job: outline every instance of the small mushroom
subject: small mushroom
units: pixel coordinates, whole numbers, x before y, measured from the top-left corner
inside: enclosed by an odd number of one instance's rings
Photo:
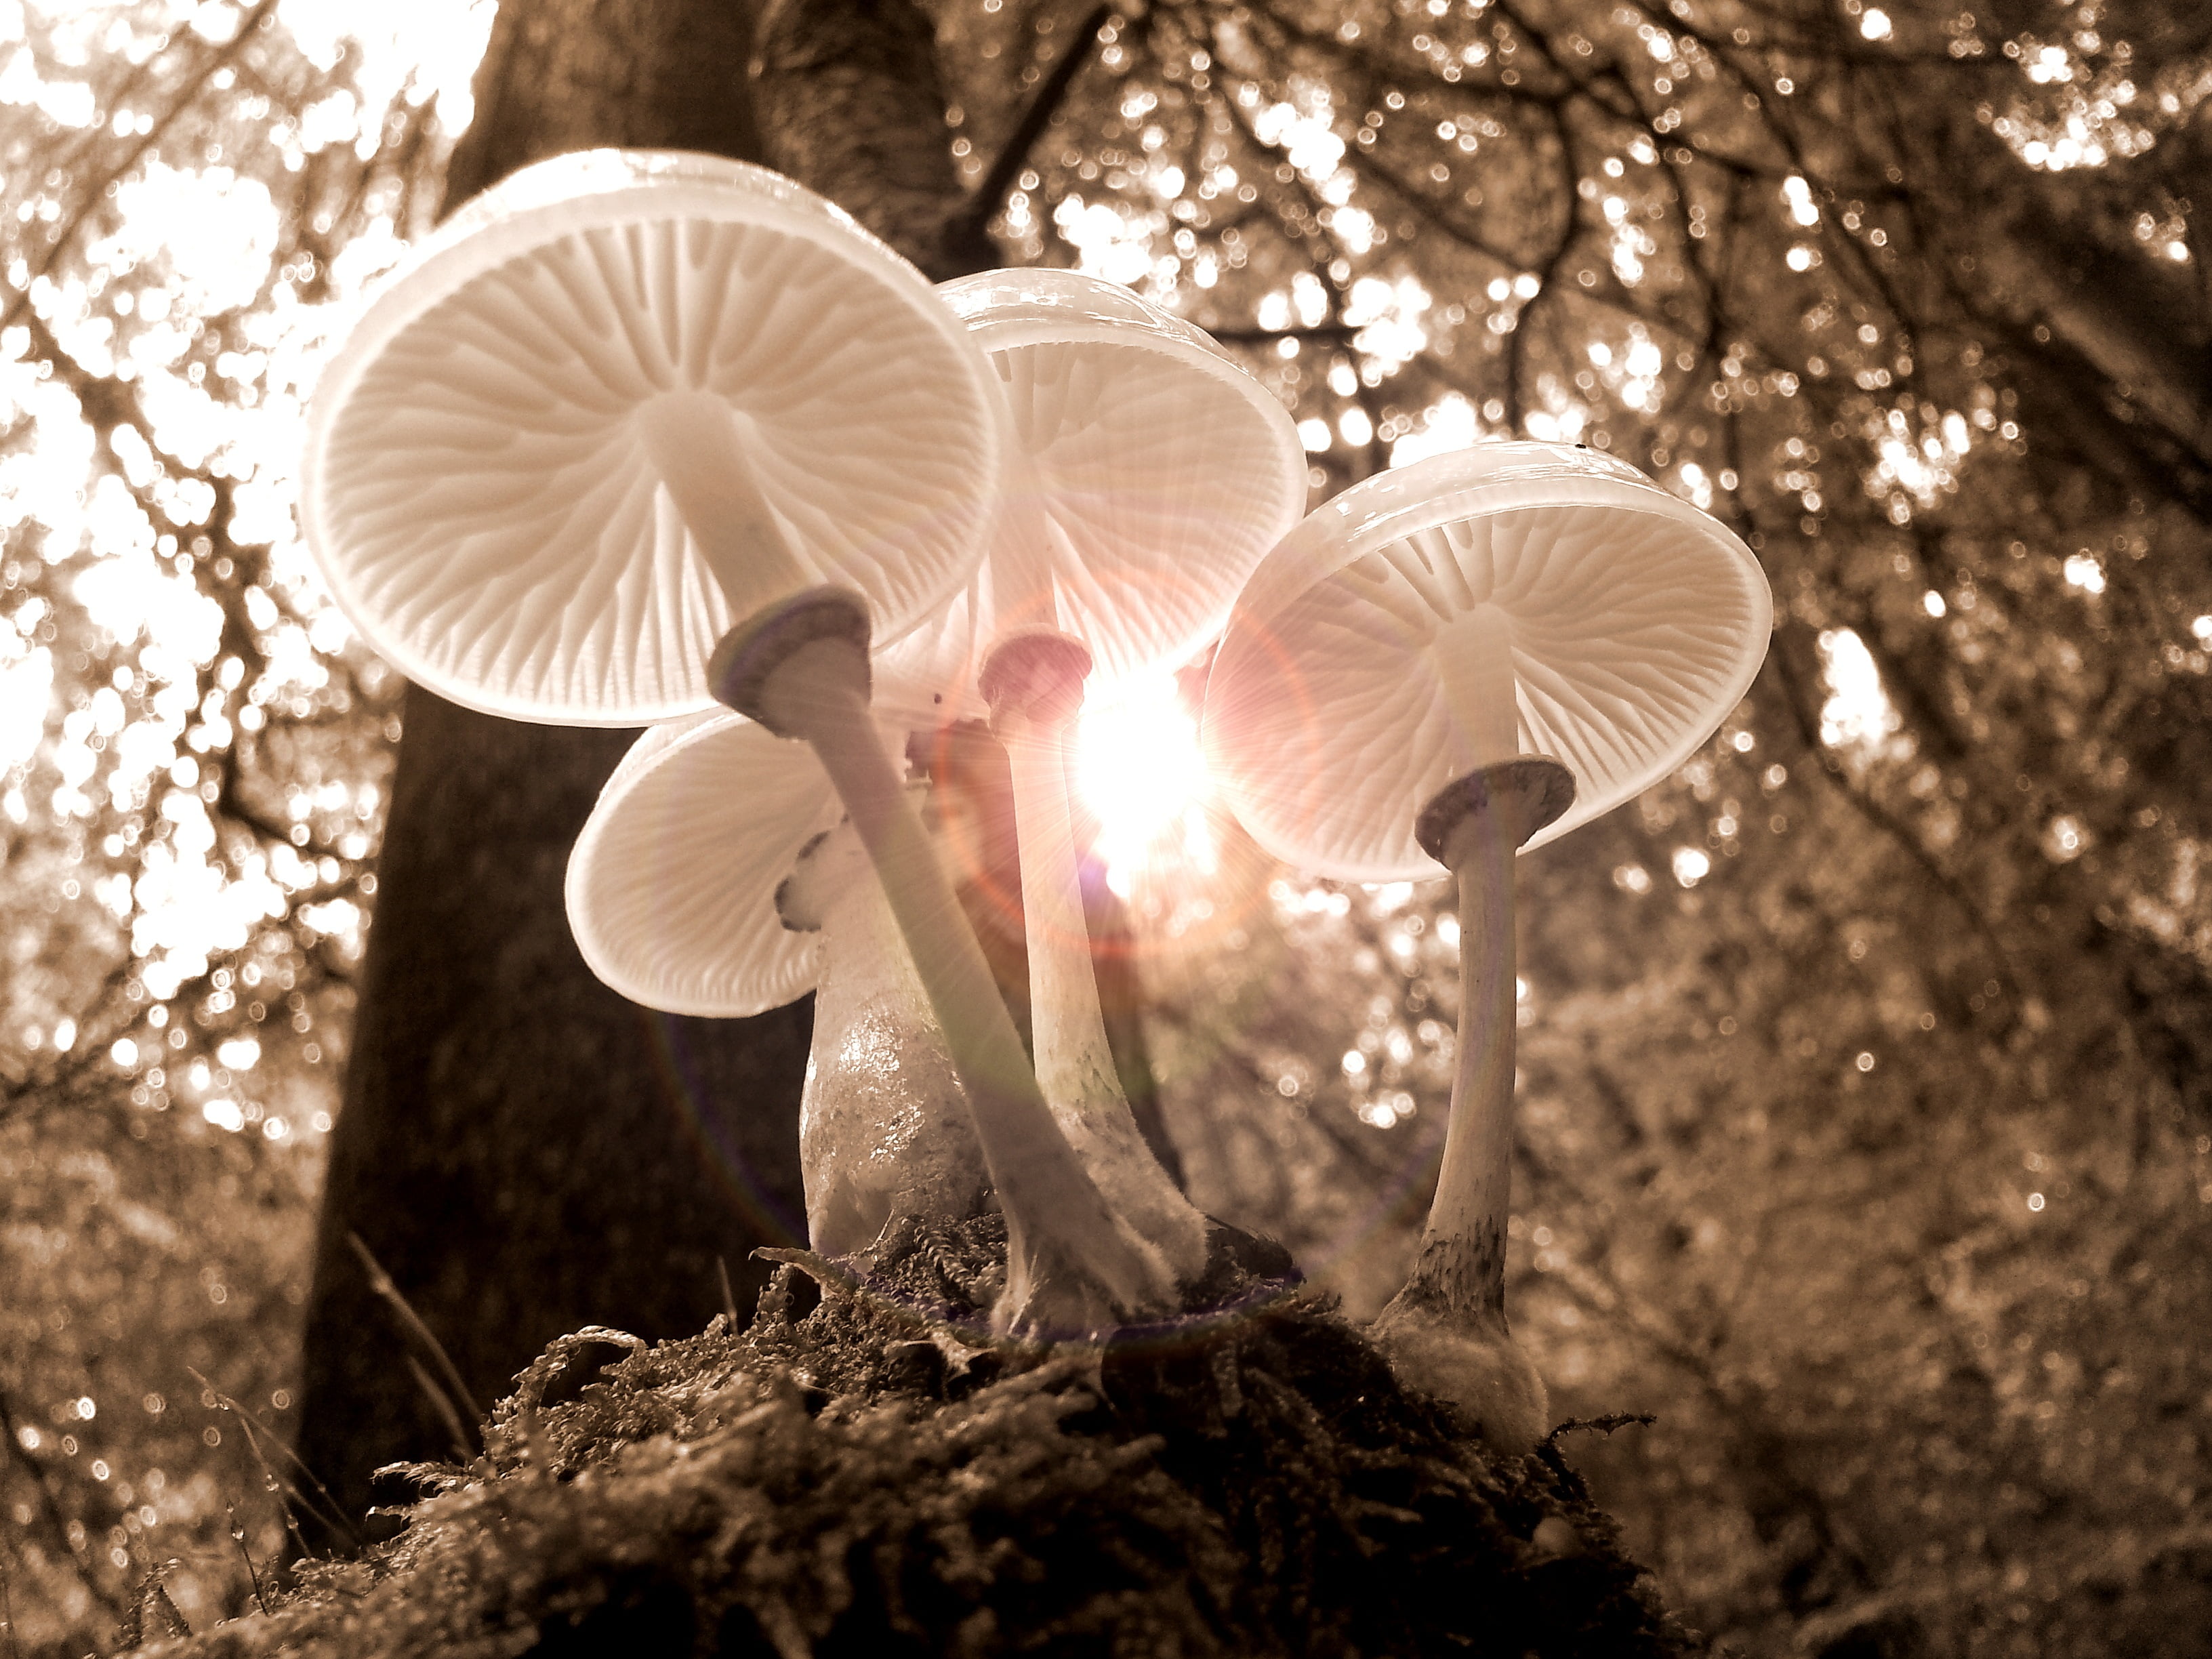
[[[721,709],[647,732],[611,777],[570,857],[566,890],[571,924],[586,959],[602,980],[635,1002],[668,1012],[725,1018],[756,1014],[816,990],[814,1034],[800,1111],[800,1149],[811,1247],[829,1255],[865,1249],[896,1214],[955,1221],[990,1208],[981,1148],[944,1039],[877,880],[814,755]]]
[[[1685,761],[1741,697],[1764,658],[1771,601],[1756,561],[1735,535],[1630,467],[1587,449],[1504,441],[1430,459],[1367,479],[1310,515],[1262,563],[1238,604],[1211,674],[1204,722],[1209,762],[1230,805],[1260,844],[1291,863],[1336,878],[1371,882],[1456,876],[1463,990],[1450,1117],[1435,1200],[1410,1281],[1377,1320],[1376,1334],[1408,1382],[1458,1402],[1499,1447],[1526,1450],[1543,1434],[1544,1385],[1508,1333],[1504,1301],[1516,1008],[1512,858],[1626,799]]]
[[[988,272],[939,289],[999,371],[1011,416],[1001,509],[987,557],[954,602],[884,654],[884,702],[945,720],[987,710],[1012,769],[1037,1075],[1044,1097],[1112,1205],[1165,1252],[1179,1279],[1196,1278],[1206,1259],[1206,1222],[1146,1147],[1108,1049],[1082,902],[1067,787],[1074,728],[1093,667],[1112,678],[1186,659],[1218,631],[1243,579],[1304,505],[1306,462],[1291,420],[1277,400],[1200,332],[1115,285],[1061,270]]]

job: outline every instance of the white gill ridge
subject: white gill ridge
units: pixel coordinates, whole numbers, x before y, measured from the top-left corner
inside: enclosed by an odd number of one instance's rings
[[[1014,428],[1029,454],[1042,454],[1063,439],[1087,429],[1097,420],[1106,381],[1091,359],[1100,349],[1025,346],[993,352],[993,360],[1003,385]]]
[[[544,491],[534,510],[463,532],[471,557],[423,559],[441,539],[426,533],[389,537],[362,571],[362,586],[387,614],[420,629],[445,629],[469,642],[465,659],[476,678],[498,684],[531,679],[564,696],[585,695],[592,685],[656,702],[673,700],[689,681],[702,675],[728,609],[702,568],[684,551],[682,526],[665,496],[643,477],[601,475],[575,495]],[[652,547],[645,564],[589,556],[603,545]],[[659,648],[639,654],[633,675],[617,641],[650,639]],[[486,565],[507,573],[504,580],[484,580]]]
[[[655,1008],[722,1017],[754,1013],[796,997],[813,981],[816,939],[785,930],[769,900],[798,848],[840,816],[834,793],[812,757],[744,723],[719,714],[659,727],[631,749],[604,790],[571,861],[568,886],[570,915],[592,968],[623,994]]]
[[[1392,541],[1351,562],[1335,579],[1365,602],[1383,610],[1416,635],[1431,634],[1489,602],[1496,582],[1486,521],[1421,530]]]
[[[1050,527],[1042,538],[1056,592],[1058,622],[1085,640],[1106,677],[1187,653],[1218,628],[1239,574],[1265,550],[1259,546],[1218,581],[1205,578],[1202,560],[1254,534],[1243,527],[1265,518],[1269,462],[1261,437],[1231,390],[1195,372],[1128,373],[1129,362],[1154,356],[1143,349],[1100,343],[1015,347],[993,354],[1032,476],[1015,488],[1035,488]]]
[[[467,642],[466,661],[483,666],[508,661],[510,642],[553,618],[559,638],[572,638],[585,630],[581,607],[573,617],[562,610],[568,598],[550,580],[532,580],[532,567],[550,574],[575,544],[596,538],[591,523],[600,513],[578,514],[574,519],[540,508],[517,519],[511,513],[484,520],[460,532],[471,544],[469,557],[423,559],[446,542],[413,529],[380,538],[357,574],[361,590],[384,612],[411,629],[445,626]],[[490,584],[483,580],[481,562],[496,558],[520,580]],[[610,504],[617,515],[622,503]]]

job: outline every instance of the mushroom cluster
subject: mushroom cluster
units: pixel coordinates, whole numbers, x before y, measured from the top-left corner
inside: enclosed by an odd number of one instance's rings
[[[1031,1335],[1071,1336],[1174,1310],[1203,1261],[1205,1224],[1145,1147],[1106,1055],[1069,834],[1064,746],[1092,652],[1128,666],[1170,659],[1218,628],[1239,585],[1302,504],[1303,465],[1287,416],[1196,332],[1111,287],[1064,273],[1004,273],[946,296],[828,203],[762,168],[687,153],[596,151],[522,170],[455,215],[364,313],[319,386],[311,416],[302,519],[337,599],[362,635],[413,678],[466,706],[519,719],[587,725],[692,720],[649,733],[610,781],[572,862],[568,895],[581,948],[610,983],[653,1006],[695,1012],[747,1013],[821,987],[804,1139],[810,1224],[821,1248],[860,1249],[895,1213],[959,1216],[994,1201],[1006,1217],[1010,1263],[1000,1324]],[[904,730],[987,702],[1015,759],[1036,1019],[1036,1062],[1025,1052],[903,776]],[[872,706],[878,643],[908,635],[884,712]]]
[[[470,707],[528,720],[654,726],[613,773],[571,859],[568,902],[580,950],[600,977],[642,1004],[678,1012],[742,1016],[816,990],[817,1022],[800,1127],[811,1238],[824,1252],[861,1251],[899,1216],[957,1221],[995,1204],[1010,1241],[1001,1329],[1056,1340],[1175,1312],[1206,1261],[1207,1225],[1145,1146],[1107,1050],[1068,796],[1073,731],[1089,676],[1180,664],[1224,629],[1205,713],[1209,757],[1231,805],[1261,846],[1306,869],[1359,881],[1456,877],[1464,982],[1452,1112],[1435,1206],[1412,1279],[1376,1327],[1407,1381],[1462,1404],[1500,1445],[1528,1446],[1542,1433],[1543,1384],[1509,1336],[1503,1294],[1516,1015],[1511,859],[1625,799],[1685,758],[1743,693],[1764,652],[1770,600],[1751,555],[1711,520],[1620,463],[1559,445],[1492,443],[1370,478],[1303,520],[1305,459],[1285,410],[1202,333],[1115,286],[1063,270],[996,271],[934,289],[904,260],[793,181],[744,164],[684,153],[595,151],[525,168],[458,213],[368,307],[325,375],[313,407],[302,519],[338,602],[365,637],[417,681]],[[1012,775],[1034,1032],[1025,1051],[945,869],[926,789],[903,775],[913,740],[980,717],[1006,750]]]
[[[1304,870],[1361,882],[1455,878],[1463,986],[1449,1121],[1436,1194],[1411,1279],[1376,1322],[1376,1334],[1407,1382],[1463,1406],[1495,1444],[1525,1450],[1544,1434],[1545,1388],[1507,1329],[1504,1273],[1510,1189],[1516,998],[1513,861],[1518,850],[1552,840],[1632,796],[1686,760],[1739,702],[1764,658],[1771,599],[1753,555],[1717,522],[1624,464],[1588,449],[1533,442],[1491,442],[1389,471],[1351,488],[1310,516],[1267,556],[1243,593],[1214,663],[1206,698],[1205,738],[1213,776],[1241,821],[1262,847]]]

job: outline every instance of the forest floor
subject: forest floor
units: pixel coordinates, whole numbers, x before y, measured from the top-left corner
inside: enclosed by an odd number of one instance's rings
[[[761,1655],[778,1659],[1031,1653],[1119,1659],[1324,1655],[1689,1656],[1707,1648],[1669,1614],[1552,1439],[1527,1457],[1492,1456],[1442,1404],[1402,1393],[1366,1337],[1306,1287],[1279,1248],[1221,1229],[1194,1314],[1097,1347],[1016,1351],[987,1335],[983,1312],[1004,1275],[1004,1232],[994,1217],[951,1230],[896,1229],[865,1255],[827,1261],[790,1252],[747,1329],[720,1317],[700,1336],[659,1344],[595,1329],[554,1343],[495,1411],[472,1463],[410,1468],[422,1497],[398,1537],[352,1559],[303,1561],[263,1613],[191,1636],[150,1583],[137,1614],[149,1656],[377,1656]]]

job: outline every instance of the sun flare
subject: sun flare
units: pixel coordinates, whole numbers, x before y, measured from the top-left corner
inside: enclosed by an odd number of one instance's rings
[[[1096,850],[1106,866],[1109,887],[1127,897],[1139,871],[1173,847],[1173,856],[1211,874],[1213,846],[1205,810],[1209,787],[1195,718],[1172,674],[1158,671],[1104,685],[1087,698],[1080,725],[1076,766],[1078,791],[1101,825]]]

